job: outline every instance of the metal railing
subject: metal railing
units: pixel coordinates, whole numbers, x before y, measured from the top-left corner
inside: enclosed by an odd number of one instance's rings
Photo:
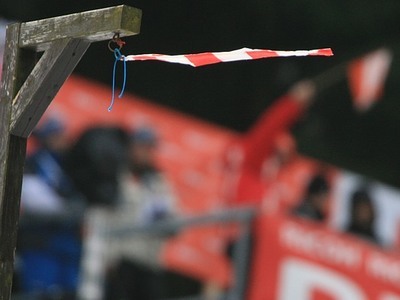
[[[225,292],[220,300],[240,300],[244,299],[247,285],[248,272],[250,260],[251,234],[251,224],[257,212],[251,208],[243,208],[241,209],[231,209],[200,215],[189,217],[182,217],[159,221],[147,225],[139,226],[134,224],[125,226],[123,228],[100,226],[97,229],[97,238],[116,239],[132,238],[136,235],[158,235],[173,236],[185,229],[201,226],[206,226],[220,224],[238,224],[240,227],[240,234],[233,245],[232,261],[234,273],[233,276],[233,283],[230,289]],[[78,216],[70,213],[69,215],[62,218],[56,218],[53,221],[58,223],[75,224],[80,222],[76,219],[81,219],[82,215]],[[51,217],[45,218],[28,218],[23,221],[24,226],[29,228],[32,223],[47,223],[52,221]],[[37,294],[28,294],[20,295],[16,294],[11,298],[17,300],[19,299],[34,300],[40,299]],[[190,297],[172,298],[163,300],[191,300],[202,299],[202,297],[194,295]],[[102,274],[100,274],[100,278],[96,284],[100,290],[103,283]],[[83,300],[102,299],[100,298],[92,297],[86,298],[81,295],[77,298]],[[99,218],[97,224],[102,224],[104,219]],[[86,270],[82,270],[83,275]],[[107,208],[102,209],[107,210]]]
[[[242,208],[240,209],[231,209],[203,215],[159,221],[150,225],[140,226],[134,225],[121,228],[110,228],[105,230],[104,234],[115,239],[126,237],[131,237],[136,234],[140,234],[157,235],[177,233],[182,230],[191,227],[206,225],[234,223],[240,225],[241,233],[237,240],[234,242],[232,259],[234,274],[232,287],[224,294],[223,299],[232,300],[243,300],[245,295],[250,261],[251,233],[251,224],[257,212],[252,208]],[[167,299],[170,300],[202,299],[200,297],[188,297],[176,299]]]

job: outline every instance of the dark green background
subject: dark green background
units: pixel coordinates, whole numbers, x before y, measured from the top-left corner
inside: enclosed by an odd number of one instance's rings
[[[301,152],[309,155],[400,187],[400,87],[398,82],[400,78],[400,0],[272,0],[139,0],[135,1],[35,0],[0,0],[0,16],[17,20],[25,21],[120,4],[135,6],[143,10],[142,30],[140,35],[126,39],[127,45],[123,50],[124,54],[143,53],[166,53],[171,54],[229,50],[244,47],[249,47],[288,50],[332,47],[335,53],[334,58],[279,58],[266,60],[215,65],[197,69],[179,65],[154,62],[137,62],[128,64],[128,90],[151,100],[230,128],[242,131],[249,127],[263,110],[292,83],[301,78],[314,76],[331,67],[381,46],[386,46],[394,50],[394,58],[383,98],[378,104],[365,114],[360,114],[353,110],[345,76],[340,83],[318,95],[318,101],[295,129]],[[107,49],[107,42],[92,45],[76,70],[81,74],[110,85],[113,56]]]

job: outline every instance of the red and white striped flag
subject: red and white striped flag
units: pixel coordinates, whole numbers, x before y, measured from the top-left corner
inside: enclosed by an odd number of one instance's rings
[[[347,70],[349,82],[349,86],[355,108],[360,111],[365,111],[371,107],[375,102],[379,100],[383,93],[384,84],[389,71],[392,58],[392,53],[387,49],[382,48],[366,55],[365,56],[350,63]]]
[[[154,60],[189,65],[193,67],[198,67],[213,64],[224,62],[228,62],[246,60],[252,60],[265,58],[278,57],[301,56],[332,56],[333,54],[332,50],[328,48],[309,50],[281,51],[275,50],[241,48],[241,49],[225,52],[208,52],[193,54],[174,55],[154,54],[147,54],[131,55],[125,56],[125,61],[133,61]]]

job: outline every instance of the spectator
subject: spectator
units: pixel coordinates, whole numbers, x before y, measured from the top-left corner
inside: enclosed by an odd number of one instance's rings
[[[25,166],[25,172],[28,174],[33,174],[37,176],[59,195],[65,197],[72,196],[75,191],[71,181],[65,170],[65,159],[68,148],[68,141],[62,121],[56,118],[52,117],[43,122],[42,124],[33,131],[33,137],[37,139],[39,146],[35,152],[27,158]]]
[[[85,239],[84,256],[82,263],[82,276],[79,288],[79,299],[147,299],[157,299],[184,292],[190,293],[193,289],[200,290],[200,284],[194,281],[163,269],[161,262],[161,247],[169,235],[149,233],[129,234],[129,228],[136,227],[146,228],[155,222],[176,216],[176,212],[174,196],[168,183],[163,174],[157,167],[155,156],[159,141],[154,131],[149,128],[139,128],[129,135],[124,130],[117,128],[92,128],[83,134],[74,147],[71,156],[77,158],[72,161],[70,170],[74,177],[74,181],[82,190],[91,205],[87,213],[86,227],[88,234]],[[104,237],[104,229],[109,230],[127,229],[128,234],[118,237]]]
[[[170,187],[163,174],[156,166],[155,155],[158,141],[154,131],[148,128],[140,128],[132,133],[128,152],[128,170],[121,177],[121,188],[123,201],[129,203],[135,203],[136,208],[133,210],[136,216],[135,218],[138,224],[148,224],[175,215],[175,200]]]
[[[117,127],[108,127],[98,126],[86,130],[79,138],[72,148],[68,157],[68,171],[75,185],[84,196],[88,204],[95,206],[102,205],[111,206],[115,205],[119,198],[119,176],[122,168],[127,164],[126,149],[128,141],[128,136],[124,129]]]
[[[291,170],[291,165],[297,163],[296,146],[294,139],[289,131],[301,117],[312,102],[315,94],[315,84],[311,81],[305,80],[297,83],[284,95],[278,99],[265,111],[251,128],[228,149],[226,157],[226,181],[224,187],[223,196],[228,206],[248,206],[257,208],[280,209],[282,202],[292,202],[286,199],[288,192],[286,188],[281,189],[279,185],[280,176],[288,170],[289,176],[293,182],[290,188],[296,190],[304,185],[304,178]],[[232,247],[239,231],[234,226],[227,236],[227,253]]]
[[[85,213],[84,224],[85,232],[81,265],[81,273],[78,290],[79,299],[86,300],[104,299],[104,285],[105,277],[109,263],[107,258],[110,248],[104,230],[118,221],[118,210],[121,199],[119,176],[127,163],[126,149],[128,144],[128,134],[122,128],[113,126],[97,126],[88,129],[81,135],[73,146],[68,157],[68,170],[75,184],[85,197],[88,207]],[[110,242],[114,245],[119,240]]]
[[[68,142],[62,122],[54,118],[50,118],[42,123],[33,133],[39,142],[38,149],[27,159],[22,188],[21,203],[22,209],[19,230],[18,253],[20,257],[20,273],[22,292],[39,294],[43,297],[62,299],[62,297],[73,299],[78,279],[80,255],[80,222],[83,209],[71,181],[64,168],[64,157],[68,150]]]
[[[120,183],[121,195],[120,201],[116,207],[114,218],[110,223],[112,227],[123,227],[127,225],[146,226],[158,221],[176,216],[175,199],[170,187],[163,174],[156,166],[155,155],[158,144],[158,140],[154,131],[149,128],[140,128],[131,133],[128,151],[128,168],[121,175]],[[184,291],[197,293],[201,285],[192,280],[163,269],[160,259],[161,248],[168,235],[162,234],[153,235],[146,233],[118,240],[110,249],[113,255],[117,255],[115,269],[112,274],[108,291],[107,299],[157,299],[185,295]],[[174,289],[175,284],[179,287]]]
[[[326,218],[326,205],[328,200],[329,194],[329,185],[327,181],[323,175],[319,174],[312,179],[307,188],[306,195],[304,199],[300,205],[294,210],[294,214],[301,217],[317,221],[324,221]]]
[[[277,179],[282,171],[292,162],[296,156],[295,142],[289,132],[292,127],[303,115],[307,107],[311,104],[315,91],[314,83],[306,80],[296,84],[291,88],[287,94],[280,98],[269,108],[264,112],[255,124],[228,152],[227,158],[228,174],[229,179],[225,196],[229,204],[235,206],[260,205],[264,200],[272,202],[271,198],[282,198],[283,194],[280,190],[278,196],[270,194],[275,194]],[[297,176],[292,188],[295,189],[299,186],[303,186],[303,179],[299,180]]]
[[[360,188],[353,193],[351,197],[351,218],[348,226],[346,232],[356,235],[361,238],[370,242],[379,244],[379,240],[376,233],[374,228],[375,218],[375,210],[372,199],[367,189],[363,188]]]

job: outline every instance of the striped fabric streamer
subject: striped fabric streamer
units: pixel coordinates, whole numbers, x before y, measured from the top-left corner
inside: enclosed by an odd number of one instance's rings
[[[265,58],[278,57],[301,56],[332,56],[333,54],[331,48],[326,48],[310,50],[305,50],[285,51],[275,50],[257,49],[243,48],[241,49],[225,52],[207,52],[194,54],[178,55],[150,54],[129,55],[125,57],[125,61],[135,61],[154,60],[189,65],[193,67],[197,67],[219,63],[223,62],[227,62],[247,60],[252,60]]]

